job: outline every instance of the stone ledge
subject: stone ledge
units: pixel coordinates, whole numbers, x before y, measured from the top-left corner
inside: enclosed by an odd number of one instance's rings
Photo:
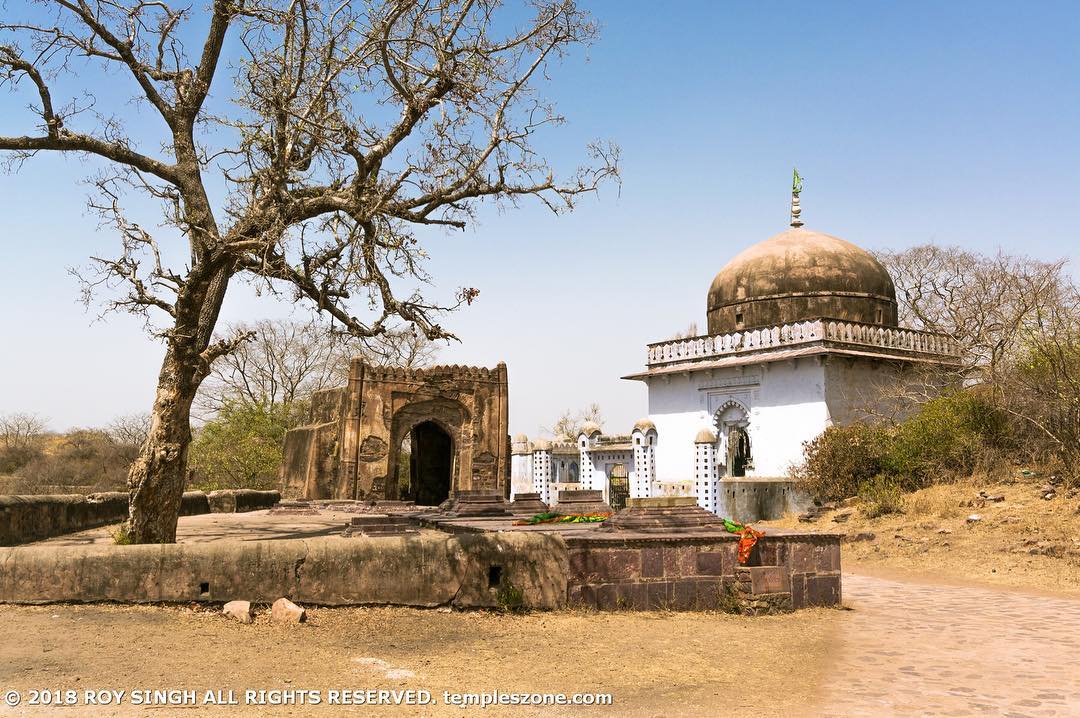
[[[0,549],[0,602],[26,604],[111,601],[130,603],[246,600],[267,603],[284,595],[298,602],[319,605],[394,605],[424,607],[451,605],[465,608],[498,607],[497,589],[504,581],[521,590],[525,608],[554,609],[566,606],[568,554],[564,543],[555,535],[504,533],[458,536],[430,534],[343,540],[337,537],[252,541],[230,540],[203,544],[51,546],[32,546]]]

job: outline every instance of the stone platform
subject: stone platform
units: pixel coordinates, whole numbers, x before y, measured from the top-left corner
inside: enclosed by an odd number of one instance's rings
[[[604,523],[516,525],[514,515],[456,516],[427,507],[351,502],[312,502],[289,513],[256,512],[182,517],[178,527],[178,545],[207,545],[205,583],[231,585],[235,595],[214,594],[208,601],[242,597],[247,581],[257,581],[262,592],[273,579],[248,565],[281,542],[294,546],[298,538],[310,548],[289,548],[285,553],[301,557],[318,545],[336,571],[366,575],[352,562],[378,560],[381,565],[404,567],[415,564],[419,542],[492,538],[509,553],[490,553],[486,547],[469,560],[469,571],[488,571],[490,597],[472,597],[473,605],[492,605],[509,565],[518,566],[513,571],[556,572],[527,579],[549,588],[530,605],[539,609],[570,605],[605,610],[724,610],[750,614],[783,612],[810,606],[838,606],[842,600],[839,535],[770,530],[758,542],[744,566],[737,561],[739,539],[685,501],[674,497],[637,501]],[[114,553],[119,561],[114,570],[152,572],[158,547],[115,546],[108,527],[29,544],[26,549],[1,549],[0,561],[48,561],[48,570],[81,571],[108,575]],[[309,602],[339,604],[344,594],[359,597],[352,603],[398,603],[397,593],[381,599],[378,585],[343,589],[342,577],[327,576],[321,583],[313,576],[306,595]],[[153,595],[175,595],[186,600],[200,600],[196,589],[167,591]],[[0,601],[18,602],[22,587],[12,583]],[[33,585],[35,601],[48,600],[47,585]],[[530,546],[531,558],[514,558],[517,545]],[[550,553],[542,564],[535,561],[537,546]],[[553,600],[550,586],[562,586],[562,599]],[[421,590],[419,601],[432,604]],[[124,600],[122,596],[110,594],[110,600]],[[67,593],[55,600],[72,600]],[[543,543],[529,543],[531,535]]]

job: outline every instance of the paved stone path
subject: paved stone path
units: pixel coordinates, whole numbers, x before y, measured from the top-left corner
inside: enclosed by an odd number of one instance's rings
[[[957,587],[895,581],[845,574],[843,587],[845,604],[855,609],[844,622],[821,705],[812,714],[827,716],[1006,716],[1013,718],[1048,716],[1080,716],[1080,599],[1040,597],[985,588]]]

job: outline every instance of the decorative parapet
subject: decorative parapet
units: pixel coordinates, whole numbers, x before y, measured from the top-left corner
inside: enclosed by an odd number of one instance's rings
[[[775,348],[814,344],[878,349],[941,359],[958,359],[961,354],[959,346],[953,339],[945,335],[909,329],[893,328],[870,324],[827,319],[814,319],[758,329],[713,336],[702,336],[654,343],[647,346],[647,365],[651,367],[682,363],[767,350]]]
[[[492,381],[501,382],[506,372],[506,363],[500,362],[495,368],[459,365],[437,365],[425,367],[409,368],[397,366],[382,366],[367,364],[363,357],[354,357],[351,361],[355,364],[364,364],[364,377],[366,381],[394,381],[398,382],[443,380]]]

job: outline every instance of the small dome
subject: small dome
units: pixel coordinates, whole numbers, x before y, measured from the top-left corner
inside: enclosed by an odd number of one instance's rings
[[[717,438],[716,434],[710,429],[706,428],[702,428],[697,434],[695,438],[695,444],[707,443],[711,444],[716,442]]]
[[[528,438],[526,434],[520,433],[513,437],[513,443],[523,444],[528,442]]]
[[[550,451],[552,446],[550,441],[543,439],[539,439],[533,443],[533,451]]]
[[[598,423],[592,421],[588,421],[581,427],[580,434],[590,437],[595,434],[601,433],[602,429]]]
[[[826,234],[801,228],[792,228],[752,246],[737,255],[716,275],[709,290],[707,306],[709,334],[713,335],[816,318],[830,318],[892,326],[898,325],[894,284],[887,270],[872,254],[845,240]]]
[[[638,420],[634,425],[634,431],[639,431],[642,433],[646,433],[649,431],[656,431],[656,426],[648,417]]]

